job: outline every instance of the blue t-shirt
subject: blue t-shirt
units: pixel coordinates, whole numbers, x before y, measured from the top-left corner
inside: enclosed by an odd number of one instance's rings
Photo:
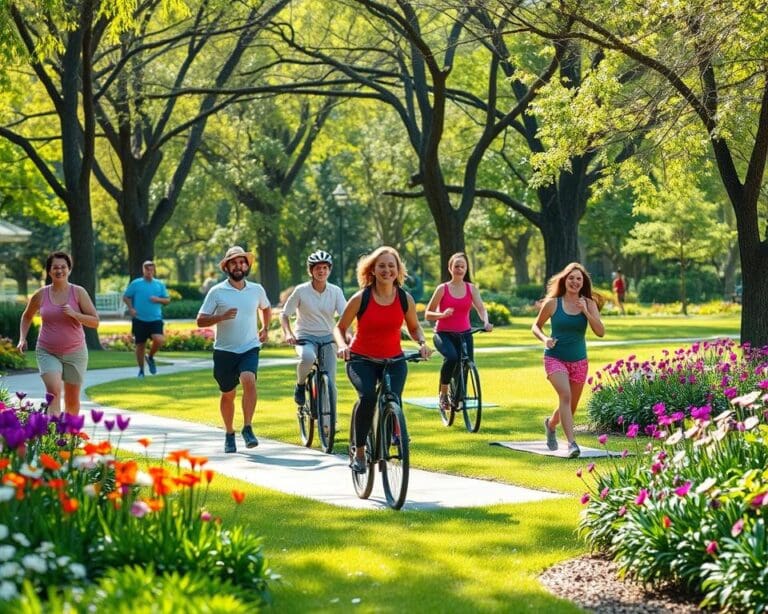
[[[124,294],[124,296],[132,300],[132,304],[136,312],[135,318],[145,322],[153,322],[158,320],[162,320],[162,304],[150,301],[150,297],[154,296],[164,298],[169,297],[165,284],[157,279],[153,279],[148,281],[142,277],[139,277],[130,282]]]
[[[551,328],[551,337],[558,341],[553,348],[545,350],[545,356],[553,357],[565,362],[576,362],[587,358],[585,335],[588,323],[586,316],[581,312],[575,315],[567,314],[562,307],[562,298],[558,296],[556,309],[550,320]]]

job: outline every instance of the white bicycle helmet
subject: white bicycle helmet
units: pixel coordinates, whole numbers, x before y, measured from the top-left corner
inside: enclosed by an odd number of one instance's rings
[[[307,259],[307,265],[310,269],[315,265],[321,263],[325,263],[332,267],[333,261],[331,254],[323,250],[317,250],[309,255]]]

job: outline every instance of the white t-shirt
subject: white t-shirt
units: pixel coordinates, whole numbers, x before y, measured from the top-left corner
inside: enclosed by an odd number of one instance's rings
[[[246,281],[246,285],[241,289],[237,289],[230,284],[228,279],[212,287],[206,296],[198,314],[211,315],[218,315],[235,306],[238,310],[235,319],[219,321],[216,325],[214,349],[237,353],[242,353],[261,345],[258,335],[259,326],[258,309],[266,309],[270,304],[264,289],[259,283]]]
[[[306,336],[320,337],[332,334],[335,324],[335,315],[339,315],[343,312],[346,305],[346,301],[342,291],[338,286],[328,283],[322,293],[314,289],[311,282],[306,282],[297,286],[284,304],[283,315],[289,317],[297,313],[294,335],[299,338]]]

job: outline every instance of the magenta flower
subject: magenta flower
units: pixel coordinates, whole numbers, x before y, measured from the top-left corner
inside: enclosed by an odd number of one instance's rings
[[[682,412],[674,412],[670,417],[673,423],[674,422],[678,422],[684,420],[685,416],[686,415]]]
[[[626,513],[626,506],[623,505],[618,509],[617,514],[619,517],[623,517]]]
[[[756,508],[761,506],[765,503],[768,503],[768,491],[760,493],[753,498],[750,502],[751,506]]]
[[[116,414],[116,422],[117,426],[120,431],[124,431],[128,426],[130,422],[130,417],[125,417],[120,414]]]
[[[628,427],[626,435],[629,438],[635,438],[637,435],[639,431],[640,427],[638,424],[634,423]]]
[[[587,471],[590,473],[594,471],[595,467],[595,463],[589,463],[587,467]]]
[[[728,387],[724,389],[723,393],[726,398],[730,400],[731,399],[735,398],[738,394],[738,389],[733,387]]]
[[[581,497],[580,501],[583,505],[589,502],[590,498],[590,494],[585,492]]]
[[[652,464],[651,469],[653,475],[660,473],[663,469],[663,464],[659,462],[657,462]]]
[[[576,476],[579,478],[583,477],[582,476],[582,470],[580,467],[576,472]]]
[[[617,425],[621,426],[624,422],[624,418],[623,415],[621,415],[617,417],[616,421]]]
[[[656,416],[661,416],[665,414],[666,412],[666,407],[664,403],[662,402],[658,402],[660,403],[656,403],[653,407],[653,411]]]
[[[739,518],[734,524],[731,529],[731,534],[734,538],[741,534],[743,530],[744,526],[744,520]]]
[[[143,517],[150,512],[150,507],[146,502],[142,501],[136,501],[132,504],[130,512],[133,516],[139,518]]]
[[[764,390],[768,389],[768,379],[764,379],[766,380],[762,380],[757,383],[758,388]]]
[[[202,511],[200,515],[200,519],[204,522],[209,522],[212,518],[212,516],[210,512],[206,511]]]
[[[639,492],[635,500],[636,505],[641,506],[646,500],[648,496],[648,492],[645,488],[639,490]]]
[[[610,491],[609,487],[606,486],[600,493],[600,497],[601,499],[605,499],[608,495]]]
[[[692,481],[686,481],[683,485],[675,489],[675,493],[677,496],[684,497],[688,494],[692,485]]]
[[[92,421],[94,424],[98,424],[101,420],[104,414],[104,411],[102,410],[95,409],[91,409],[91,417]]]
[[[598,438],[598,442],[602,445],[606,444],[608,437],[608,435],[606,434],[601,434]]]
[[[714,556],[718,549],[718,545],[717,541],[711,540],[708,544],[706,548],[706,553]]]

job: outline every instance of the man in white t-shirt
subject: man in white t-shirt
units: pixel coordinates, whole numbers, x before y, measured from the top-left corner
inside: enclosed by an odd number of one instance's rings
[[[298,406],[304,405],[306,392],[304,383],[317,355],[317,345],[332,342],[336,316],[342,313],[346,305],[346,301],[342,291],[338,286],[327,282],[332,266],[332,255],[319,249],[308,256],[307,265],[311,280],[297,286],[285,303],[280,319],[285,339],[288,344],[295,345],[299,360],[297,367],[297,381],[294,393],[294,400]],[[336,349],[334,345],[325,347],[321,350],[321,366],[329,375],[332,399],[336,399],[335,377],[336,373]],[[290,319],[296,313],[296,332],[291,329]],[[297,340],[309,342],[302,345],[296,345]]]
[[[213,359],[214,365],[213,374],[221,392],[220,410],[225,426],[225,453],[236,453],[234,421],[236,390],[238,382],[242,384],[243,438],[248,449],[259,445],[251,424],[255,412],[257,397],[256,377],[261,345],[268,340],[268,329],[271,317],[271,307],[264,288],[259,284],[245,280],[254,261],[254,253],[244,251],[242,247],[234,246],[229,249],[220,263],[220,268],[227,276],[226,280],[213,286],[206,296],[197,316],[197,326],[202,327],[216,325]],[[258,316],[261,311],[261,328]]]

